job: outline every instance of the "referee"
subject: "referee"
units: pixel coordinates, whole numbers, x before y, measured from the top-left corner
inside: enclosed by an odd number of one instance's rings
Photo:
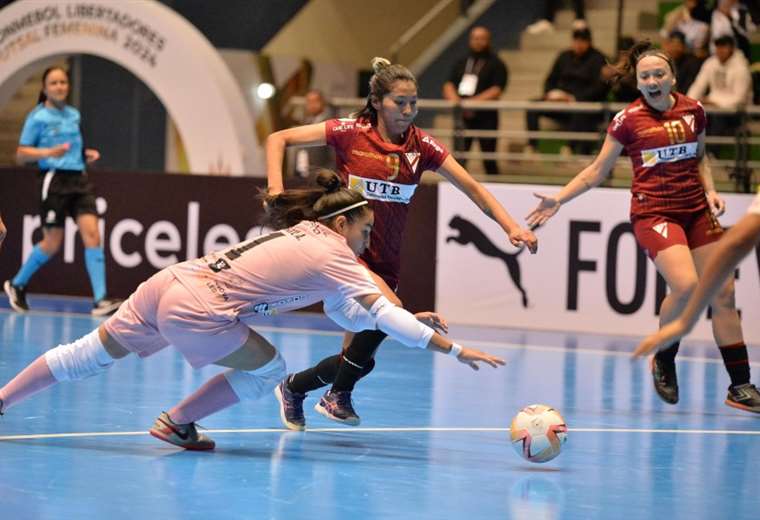
[[[38,105],[27,116],[21,135],[16,155],[20,163],[36,161],[39,167],[40,216],[43,228],[43,240],[35,245],[30,255],[12,280],[5,281],[4,288],[12,308],[18,312],[25,312],[29,310],[26,298],[26,287],[33,274],[40,268],[59,250],[63,240],[65,219],[68,215],[75,219],[85,248],[85,263],[92,287],[94,299],[91,315],[102,316],[110,314],[117,309],[122,300],[106,298],[105,262],[98,226],[98,215],[93,188],[85,171],[85,162],[89,164],[99,159],[100,155],[96,149],[84,149],[80,125],[80,112],[66,103],[70,88],[68,74],[62,67],[51,67],[44,71]]]

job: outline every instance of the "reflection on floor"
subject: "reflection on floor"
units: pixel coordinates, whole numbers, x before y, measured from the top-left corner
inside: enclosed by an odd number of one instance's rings
[[[663,403],[654,395],[646,363],[629,360],[632,338],[457,327],[451,334],[463,343],[502,355],[509,362],[505,368],[476,372],[450,358],[386,342],[379,351],[376,372],[359,384],[354,401],[363,423],[357,428],[340,427],[312,411],[318,393],[307,398],[307,433],[282,431],[274,398],[231,408],[202,422],[218,444],[215,453],[182,453],[144,433],[156,416],[218,371],[214,368],[193,371],[171,348],[147,359],[125,358],[103,376],[59,386],[22,404],[0,418],[0,502],[4,519],[168,518],[436,518],[586,519],[591,518],[757,518],[760,505],[756,476],[760,461],[760,419],[723,405],[728,379],[713,345],[686,342],[679,363],[681,402],[674,407]],[[47,348],[75,339],[95,327],[100,322],[81,313],[83,302],[45,301],[57,310],[19,315],[0,309],[0,382],[5,382]],[[531,403],[549,403],[562,411],[571,431],[563,454],[545,466],[523,462],[508,445],[506,429],[514,412]],[[281,349],[291,370],[298,370],[339,349],[340,334],[320,317],[291,315],[263,322],[260,330]],[[754,362],[755,381],[760,381],[760,364]]]

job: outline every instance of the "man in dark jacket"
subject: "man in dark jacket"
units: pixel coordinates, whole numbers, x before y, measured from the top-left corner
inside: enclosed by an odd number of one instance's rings
[[[602,70],[606,63],[606,57],[591,45],[591,32],[587,29],[573,30],[571,48],[560,53],[556,59],[548,76],[545,81],[543,101],[562,102],[600,102],[606,100],[609,87],[602,78]],[[587,113],[528,111],[526,115],[526,124],[529,131],[539,130],[539,117],[548,117],[558,122],[566,131],[593,132],[601,120],[601,114]],[[588,141],[570,142],[575,153],[590,153],[593,143]],[[536,147],[536,140],[531,138],[530,143],[532,147]]]
[[[686,94],[697,76],[704,60],[697,57],[691,52],[686,45],[686,38],[683,32],[677,31],[672,31],[664,44],[664,50],[671,56],[676,67],[676,83],[675,88],[679,93]]]
[[[443,88],[443,95],[445,99],[458,103],[462,98],[481,101],[498,100],[506,89],[508,78],[508,68],[490,48],[491,35],[489,30],[481,26],[472,27],[469,38],[469,54],[457,62]],[[497,110],[466,110],[461,113],[465,129],[480,130],[497,130],[499,125]],[[478,138],[481,152],[496,152],[496,138]],[[498,174],[497,162],[491,159],[484,160],[485,171],[489,174]],[[464,152],[470,149],[473,138],[464,138]]]

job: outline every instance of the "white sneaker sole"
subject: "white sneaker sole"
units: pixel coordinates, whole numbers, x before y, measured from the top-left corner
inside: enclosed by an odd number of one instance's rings
[[[95,308],[90,311],[92,316],[100,317],[109,315],[115,312],[121,305],[124,301],[116,301],[107,306]]]
[[[274,394],[277,399],[279,403],[279,409],[281,421],[284,426],[288,429],[292,431],[304,431],[306,427],[287,421],[284,411],[285,407],[283,403],[283,397],[278,384],[274,389]]]
[[[354,419],[341,419],[330,414],[321,404],[321,400],[315,404],[314,409],[319,413],[325,417],[335,422],[351,426],[358,426],[360,423],[360,418]]]
[[[8,298],[10,306],[15,311],[20,313],[24,313],[28,312],[28,309],[25,309],[15,304],[11,287],[10,281],[6,280],[3,285],[4,292],[5,292]]]

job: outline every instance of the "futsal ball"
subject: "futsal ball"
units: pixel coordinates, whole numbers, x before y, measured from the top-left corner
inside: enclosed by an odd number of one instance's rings
[[[536,404],[523,408],[513,419],[511,425],[511,436],[512,446],[519,455],[530,462],[541,463],[554,459],[560,453],[561,449],[567,438],[567,427],[563,418],[558,411],[546,405]]]

